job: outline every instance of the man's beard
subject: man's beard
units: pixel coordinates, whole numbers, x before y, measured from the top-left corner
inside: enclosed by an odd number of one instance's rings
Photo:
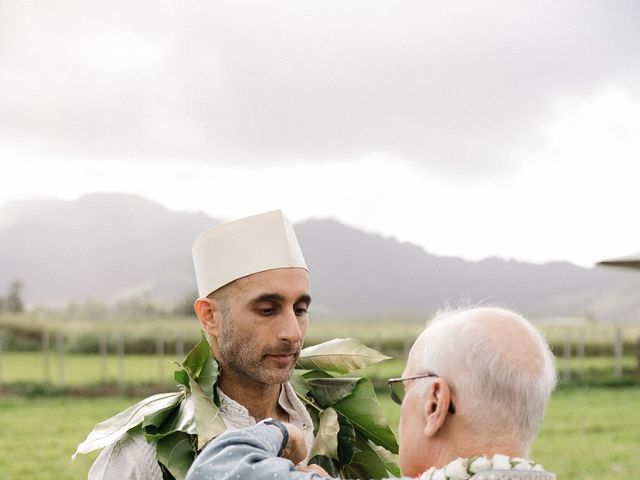
[[[221,359],[223,365],[256,381],[266,384],[280,384],[289,380],[293,372],[294,365],[300,355],[300,345],[287,342],[280,342],[279,344],[270,346],[261,351],[257,351],[257,346],[252,344],[251,340],[238,335],[231,319],[225,318],[222,325],[219,340],[219,348]],[[267,362],[267,355],[288,355],[289,353],[294,355],[290,368],[278,368]]]

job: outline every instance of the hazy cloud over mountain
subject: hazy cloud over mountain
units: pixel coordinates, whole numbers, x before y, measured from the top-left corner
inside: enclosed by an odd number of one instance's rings
[[[540,265],[492,258],[470,263],[459,258],[434,256],[415,244],[364,232],[331,219],[315,219],[295,224],[295,228],[311,273],[314,311],[337,318],[353,316],[424,315],[446,305],[499,303],[537,317],[575,315],[591,315],[601,321],[633,321],[640,315],[640,302],[637,295],[640,277],[636,272],[612,269],[584,269],[566,262],[557,262]],[[195,282],[191,254],[192,241],[199,233],[221,221],[200,213],[173,212],[156,203],[134,195],[92,194],[71,202],[43,201],[0,205],[0,290],[18,278],[24,283],[24,297],[29,305],[63,305],[69,302],[81,302],[89,298],[112,302],[138,295],[148,295],[164,306],[195,292]]]
[[[270,161],[345,159],[375,154],[413,161],[460,175],[489,174],[517,167],[514,151],[535,148],[559,103],[613,86],[640,98],[640,4],[634,1],[452,2],[395,1],[364,1],[340,2],[156,2],[0,2],[0,151],[19,152],[38,157],[127,158],[168,158],[251,164]]]

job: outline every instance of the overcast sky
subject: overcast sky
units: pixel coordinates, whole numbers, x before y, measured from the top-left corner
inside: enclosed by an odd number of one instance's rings
[[[202,210],[218,218],[231,218],[280,207],[295,221],[311,217],[332,217],[357,227],[418,243],[431,253],[477,259],[493,255],[530,261],[569,260],[586,266],[607,257],[640,252],[640,3],[636,1],[339,1],[126,2],[0,1],[0,203],[35,196],[71,199],[95,191],[137,193],[177,210]]]

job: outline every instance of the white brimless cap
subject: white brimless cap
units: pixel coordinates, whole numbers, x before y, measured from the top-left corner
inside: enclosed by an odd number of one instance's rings
[[[308,270],[291,223],[280,210],[276,210],[236,220],[216,226],[205,231],[198,236],[193,244],[192,251],[199,296],[204,297],[234,280],[259,272],[282,268],[302,268]]]

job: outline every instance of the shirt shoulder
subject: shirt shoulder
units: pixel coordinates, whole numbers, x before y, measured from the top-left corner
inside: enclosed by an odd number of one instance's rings
[[[162,480],[162,473],[157,462],[155,445],[149,444],[141,433],[130,434],[126,433],[119,440],[104,448],[90,469],[87,480]]]

